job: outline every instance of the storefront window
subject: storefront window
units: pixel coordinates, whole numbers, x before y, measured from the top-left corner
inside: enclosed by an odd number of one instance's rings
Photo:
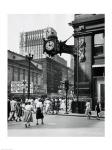
[[[94,37],[94,56],[98,56],[104,54],[104,33],[98,33],[100,34],[95,34]]]

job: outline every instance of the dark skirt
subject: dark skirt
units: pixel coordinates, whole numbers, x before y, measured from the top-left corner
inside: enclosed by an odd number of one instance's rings
[[[101,112],[100,111],[100,109],[98,108],[96,108],[97,113]]]
[[[37,108],[36,113],[36,119],[43,119],[44,118],[43,113],[42,113],[40,108]]]
[[[24,113],[24,117],[23,121],[26,122],[33,122],[32,112],[30,111],[25,110]]]

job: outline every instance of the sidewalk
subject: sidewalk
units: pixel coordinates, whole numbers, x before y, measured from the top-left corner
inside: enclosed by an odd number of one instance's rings
[[[66,111],[60,111],[58,115],[68,116],[72,116],[83,117],[88,117],[84,114],[76,113],[71,113],[70,111],[67,115],[65,112]],[[100,117],[101,118],[105,118],[105,111],[102,111]],[[92,113],[91,117],[92,115],[92,117],[96,117],[96,112],[95,111],[91,111]]]

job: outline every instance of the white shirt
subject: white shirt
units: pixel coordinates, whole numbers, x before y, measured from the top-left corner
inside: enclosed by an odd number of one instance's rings
[[[33,109],[32,105],[27,105],[26,104],[25,109],[29,111]]]
[[[36,104],[36,108],[40,107],[41,109],[43,106],[42,102],[37,102]]]
[[[16,106],[17,102],[14,100],[13,100],[10,102],[11,106],[11,111],[15,111],[16,110]]]
[[[87,102],[86,104],[86,108],[90,108],[90,102]]]
[[[46,100],[45,104],[47,105],[45,106],[49,106],[51,102],[48,100]]]

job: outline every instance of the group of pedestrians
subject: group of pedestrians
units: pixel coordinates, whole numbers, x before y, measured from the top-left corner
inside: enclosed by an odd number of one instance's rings
[[[16,121],[21,121],[22,115],[23,117],[22,103],[20,101],[16,101],[14,98],[11,100],[8,99],[8,112],[7,110],[8,114],[8,120],[11,121],[15,120]]]
[[[43,111],[43,105],[41,99],[37,99],[39,100],[34,102],[30,103],[32,102],[27,102],[25,106],[24,111],[23,121],[25,122],[25,126],[26,128],[29,127],[31,122],[33,122],[33,113],[37,115],[35,115],[37,121],[36,125],[40,124],[38,123],[38,119],[41,119],[41,124],[44,124],[43,119],[44,118]]]
[[[30,127],[30,123],[33,122],[33,118],[34,114],[37,121],[36,124],[37,125],[39,124],[38,120],[40,119],[41,120],[41,124],[44,124],[43,118],[44,120],[44,114],[58,114],[61,110],[65,111],[66,107],[66,102],[65,98],[58,98],[54,97],[56,98],[48,98],[44,99],[44,100],[40,98],[32,99],[26,99],[24,103],[21,99],[18,100],[14,98],[10,100],[8,99],[8,111],[7,117],[8,115],[8,121],[13,121],[15,120],[16,122],[21,121],[23,121],[26,128],[29,127]],[[86,104],[86,108],[85,113],[88,119],[90,119],[92,114],[91,113],[91,106],[90,101],[87,100]],[[95,109],[97,116],[97,117],[95,118],[100,119],[100,117],[99,115],[101,111],[101,106],[100,102],[97,102]],[[68,112],[70,112],[72,108],[72,101],[73,103],[74,99],[69,99],[68,104]]]
[[[91,109],[91,105],[89,99],[86,103],[86,109],[85,113],[88,119],[90,119],[92,114]],[[101,106],[100,100],[99,102],[98,100],[95,106],[95,110],[96,114],[97,114],[96,119],[100,120]]]
[[[55,97],[53,98],[46,98],[44,102],[44,110],[45,114],[57,114],[61,111],[62,113],[62,111],[65,112],[66,108],[66,99],[64,97],[60,98],[59,97]],[[68,97],[67,106],[68,112],[71,112],[71,107],[72,109],[71,104],[73,99],[69,98]]]
[[[41,119],[41,124],[44,124],[43,120],[44,116],[44,114],[58,114],[60,110],[61,111],[65,111],[66,107],[66,99],[64,98],[55,97],[42,99],[38,97],[37,98],[31,99],[26,99],[24,103],[21,99],[12,98],[10,101],[8,98],[8,121],[13,121],[15,120],[16,122],[20,121],[24,121],[25,123],[25,127],[29,127],[31,122],[33,122],[33,118],[34,114],[36,114],[35,116],[37,121],[36,124],[37,126],[38,124],[38,119]],[[71,103],[70,105],[71,100],[69,98],[68,103],[68,111],[71,111]]]
[[[8,121],[14,121],[15,119],[16,123],[18,121],[22,121],[26,123],[24,124],[26,128],[29,127],[30,127],[30,123],[33,122],[33,113],[37,115],[35,115],[37,121],[36,125],[38,125],[38,119],[42,119],[41,120],[42,125],[44,123],[43,120],[44,117],[43,112],[43,107],[42,100],[40,99],[34,100],[36,101],[32,100],[33,101],[29,100],[30,101],[26,100],[25,103],[21,103],[23,102],[19,100],[18,102],[14,97],[12,100],[9,100],[8,98]]]
[[[50,98],[52,99],[48,98],[46,100],[45,98],[44,105],[44,110],[45,114],[58,114],[60,109],[61,101],[57,98]]]

